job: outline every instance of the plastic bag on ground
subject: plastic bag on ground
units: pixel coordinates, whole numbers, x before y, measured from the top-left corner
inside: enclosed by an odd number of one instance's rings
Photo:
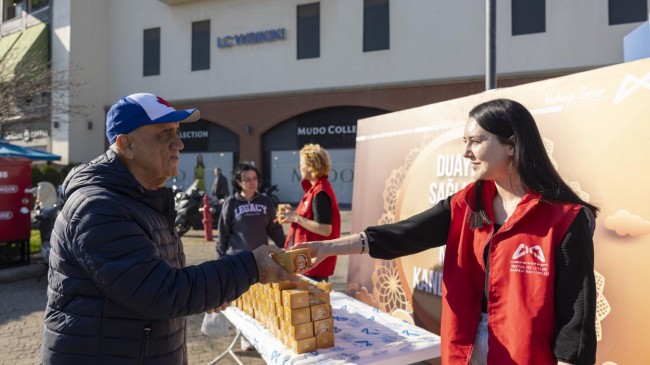
[[[236,334],[236,329],[234,325],[221,313],[212,313],[210,314],[206,313],[203,320],[201,327],[201,331],[204,335],[213,337],[220,336],[230,336]]]

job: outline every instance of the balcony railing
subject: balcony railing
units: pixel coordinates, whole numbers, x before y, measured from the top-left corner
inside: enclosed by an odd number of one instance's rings
[[[4,36],[18,31],[22,31],[34,25],[42,23],[49,23],[51,16],[49,1],[24,1],[18,2],[9,6],[5,7],[3,16],[6,20],[0,24],[0,34]],[[28,7],[31,11],[27,12],[24,4],[27,3]],[[12,18],[8,16],[12,14]]]

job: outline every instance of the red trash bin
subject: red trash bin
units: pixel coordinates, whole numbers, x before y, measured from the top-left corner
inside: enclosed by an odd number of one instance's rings
[[[32,201],[31,184],[31,160],[20,157],[0,157],[0,264],[29,263],[29,243],[31,227],[31,205]]]

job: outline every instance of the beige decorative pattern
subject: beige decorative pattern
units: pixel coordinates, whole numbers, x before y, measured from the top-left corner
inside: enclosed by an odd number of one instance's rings
[[[377,223],[382,224],[393,223],[395,220],[396,204],[399,193],[407,173],[413,163],[421,151],[434,137],[434,135],[426,135],[421,146],[411,149],[406,156],[404,165],[392,171],[390,175],[385,182],[385,188],[383,194],[384,203],[383,204],[384,212]]]
[[[375,270],[372,276],[373,286],[373,297],[379,306],[378,308],[387,313],[391,313],[397,309],[401,309],[412,315],[413,311],[412,305],[408,299],[402,287],[402,284],[397,271],[396,266],[393,260],[375,260]]]
[[[602,330],[601,323],[604,318],[608,315],[611,310],[611,308],[607,300],[603,294],[604,289],[605,285],[605,277],[597,271],[594,271],[596,283],[597,294],[596,313],[596,329],[597,341],[601,341],[602,337]]]
[[[357,284],[351,282],[346,290],[346,294],[372,307],[379,309],[379,306],[372,296],[373,295],[368,292],[367,288],[363,287],[359,288]]]

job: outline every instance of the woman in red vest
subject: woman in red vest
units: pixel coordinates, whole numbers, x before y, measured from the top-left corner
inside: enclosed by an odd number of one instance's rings
[[[469,160],[477,181],[425,211],[397,223],[369,227],[360,233],[330,241],[303,243],[294,248],[310,248],[316,263],[332,255],[364,253],[378,259],[392,259],[446,244],[443,272],[443,300],[441,326],[441,355],[443,364],[527,364],[531,365],[572,364],[594,364],[596,351],[596,295],[593,240],[594,220],[598,208],[582,200],[560,177],[547,154],[533,117],[525,107],[513,100],[499,99],[482,103],[471,110],[464,131],[464,157]]]
[[[285,250],[298,243],[310,241],[335,239],[340,237],[340,214],[335,193],[328,179],[331,167],[331,161],[326,150],[317,144],[307,144],[300,151],[300,162],[301,184],[305,194],[294,212],[289,209],[278,210],[278,220],[282,223],[291,223],[285,243]],[[317,281],[328,281],[328,277],[333,274],[336,264],[336,257],[332,256],[324,259],[317,265],[304,273],[308,277]]]

